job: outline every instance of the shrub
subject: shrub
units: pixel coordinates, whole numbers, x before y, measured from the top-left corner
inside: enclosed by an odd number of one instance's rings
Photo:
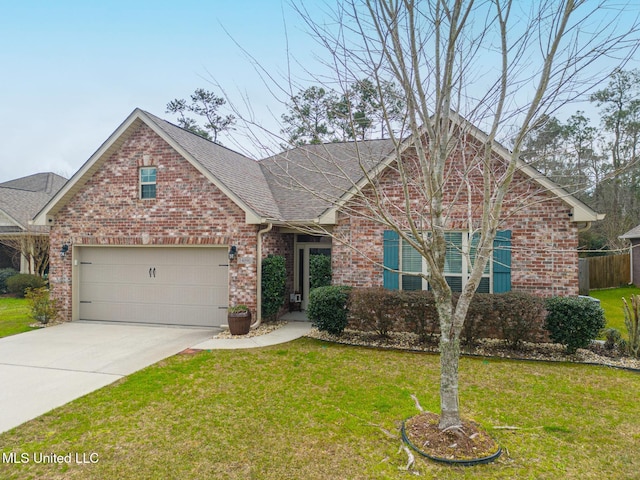
[[[588,298],[572,297],[553,297],[546,300],[546,307],[548,312],[545,325],[552,340],[565,346],[567,353],[575,353],[578,348],[586,348],[592,340],[596,338],[605,325],[604,313],[600,305]]]
[[[397,319],[395,323],[397,325],[399,320],[404,319],[405,325],[409,330],[418,335],[423,342],[433,339],[434,336],[439,333],[439,320],[435,304],[435,300],[432,292],[428,291],[400,291],[400,298],[403,308],[401,319]]]
[[[3,268],[5,269],[0,269],[0,293],[5,293],[9,290],[7,290],[6,280],[11,277],[17,274],[18,273],[15,269],[11,268]]]
[[[605,337],[604,345],[605,349],[610,351],[614,349],[621,344],[622,338],[620,331],[614,328],[606,328],[603,333]]]
[[[40,287],[38,288],[27,288],[25,295],[30,307],[32,317],[36,320],[44,324],[46,324],[58,315],[57,301],[54,299],[50,299],[50,295],[49,290],[45,287]]]
[[[286,266],[284,256],[270,255],[263,259],[262,268],[262,278],[261,282],[262,296],[262,316],[266,319],[270,319],[275,318],[285,301],[286,285]]]
[[[625,325],[628,335],[628,340],[626,344],[626,350],[629,355],[640,359],[640,295],[631,295],[631,308],[624,297],[623,299],[624,305]]]
[[[479,339],[494,336],[494,314],[493,295],[489,294],[476,293],[470,303],[466,318],[461,331],[461,340],[466,345],[475,345]],[[453,300],[453,307],[456,307],[459,296],[459,294],[455,294]]]
[[[320,287],[331,285],[332,276],[331,257],[326,255],[310,255],[309,262],[310,290]]]
[[[389,290],[381,287],[355,289],[350,296],[349,309],[352,321],[358,330],[367,331],[374,331],[381,336],[387,336],[389,332],[393,327],[396,320],[401,319],[405,316],[401,298],[401,292]]]
[[[509,292],[493,295],[493,301],[494,319],[495,325],[502,339],[512,348],[518,348],[524,342],[533,342],[540,341],[545,335],[545,302],[539,297],[520,292]]]
[[[347,307],[349,298],[350,287],[342,286],[327,286],[316,288],[310,292],[308,308],[307,313],[313,325],[322,331],[337,335],[341,335],[347,325],[348,309]]]
[[[30,288],[39,288],[45,286],[45,281],[40,276],[29,274],[16,274],[6,280],[7,289],[11,293],[16,294],[20,297],[24,297],[27,289]]]

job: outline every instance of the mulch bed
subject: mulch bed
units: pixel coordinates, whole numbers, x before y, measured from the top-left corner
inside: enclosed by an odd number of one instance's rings
[[[446,462],[465,462],[478,461],[478,459],[487,459],[497,455],[500,450],[499,445],[475,422],[463,420],[461,427],[442,430],[438,427],[439,419],[438,415],[428,412],[424,412],[407,420],[404,425],[404,435],[414,449],[423,455],[437,461]]]

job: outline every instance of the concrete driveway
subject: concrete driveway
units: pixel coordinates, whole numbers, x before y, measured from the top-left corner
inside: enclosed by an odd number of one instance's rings
[[[111,383],[123,377],[212,337],[214,333],[214,328],[192,328],[111,324],[88,322],[71,322],[0,339],[0,433],[8,430],[68,402]]]

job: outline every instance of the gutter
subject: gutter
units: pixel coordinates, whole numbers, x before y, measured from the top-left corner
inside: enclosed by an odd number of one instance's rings
[[[265,228],[258,231],[257,234],[256,263],[257,267],[256,278],[256,321],[249,328],[254,329],[261,325],[262,319],[261,309],[262,303],[261,294],[262,272],[262,239],[263,235],[271,231],[273,227],[273,223],[269,222]]]

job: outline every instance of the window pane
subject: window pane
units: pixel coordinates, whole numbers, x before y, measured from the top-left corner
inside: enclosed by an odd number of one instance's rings
[[[458,276],[446,276],[445,278],[450,287],[453,292],[462,292],[462,277]]]
[[[490,293],[490,282],[488,277],[483,277],[480,281],[479,285],[476,291],[476,292],[481,293]]]
[[[470,251],[470,255],[471,263],[468,267],[469,272],[471,272],[473,264],[475,263],[476,254],[477,250],[477,245],[480,238],[478,234],[474,234],[471,241]],[[490,261],[488,261],[482,273],[488,275],[490,272]]]
[[[407,272],[422,272],[422,257],[417,250],[410,246],[407,242],[403,240],[402,245],[402,257],[401,270]],[[422,290],[422,278],[420,277],[408,275],[401,275],[401,286],[402,290]]]
[[[402,248],[402,265],[401,270],[409,272],[422,272],[422,256],[412,247],[405,241],[403,239]]]
[[[156,181],[156,168],[142,168],[140,171],[141,178],[141,182],[144,183],[155,183]]]
[[[447,243],[447,248],[445,260],[445,268],[444,273],[449,273],[462,274],[462,254],[461,250],[462,246],[462,232],[450,232],[445,234],[445,240]]]
[[[417,290],[422,290],[422,278],[416,276],[402,275],[402,290],[406,290],[410,291]]]
[[[141,185],[141,198],[143,199],[156,198],[156,185],[154,184],[150,184],[148,185]]]

